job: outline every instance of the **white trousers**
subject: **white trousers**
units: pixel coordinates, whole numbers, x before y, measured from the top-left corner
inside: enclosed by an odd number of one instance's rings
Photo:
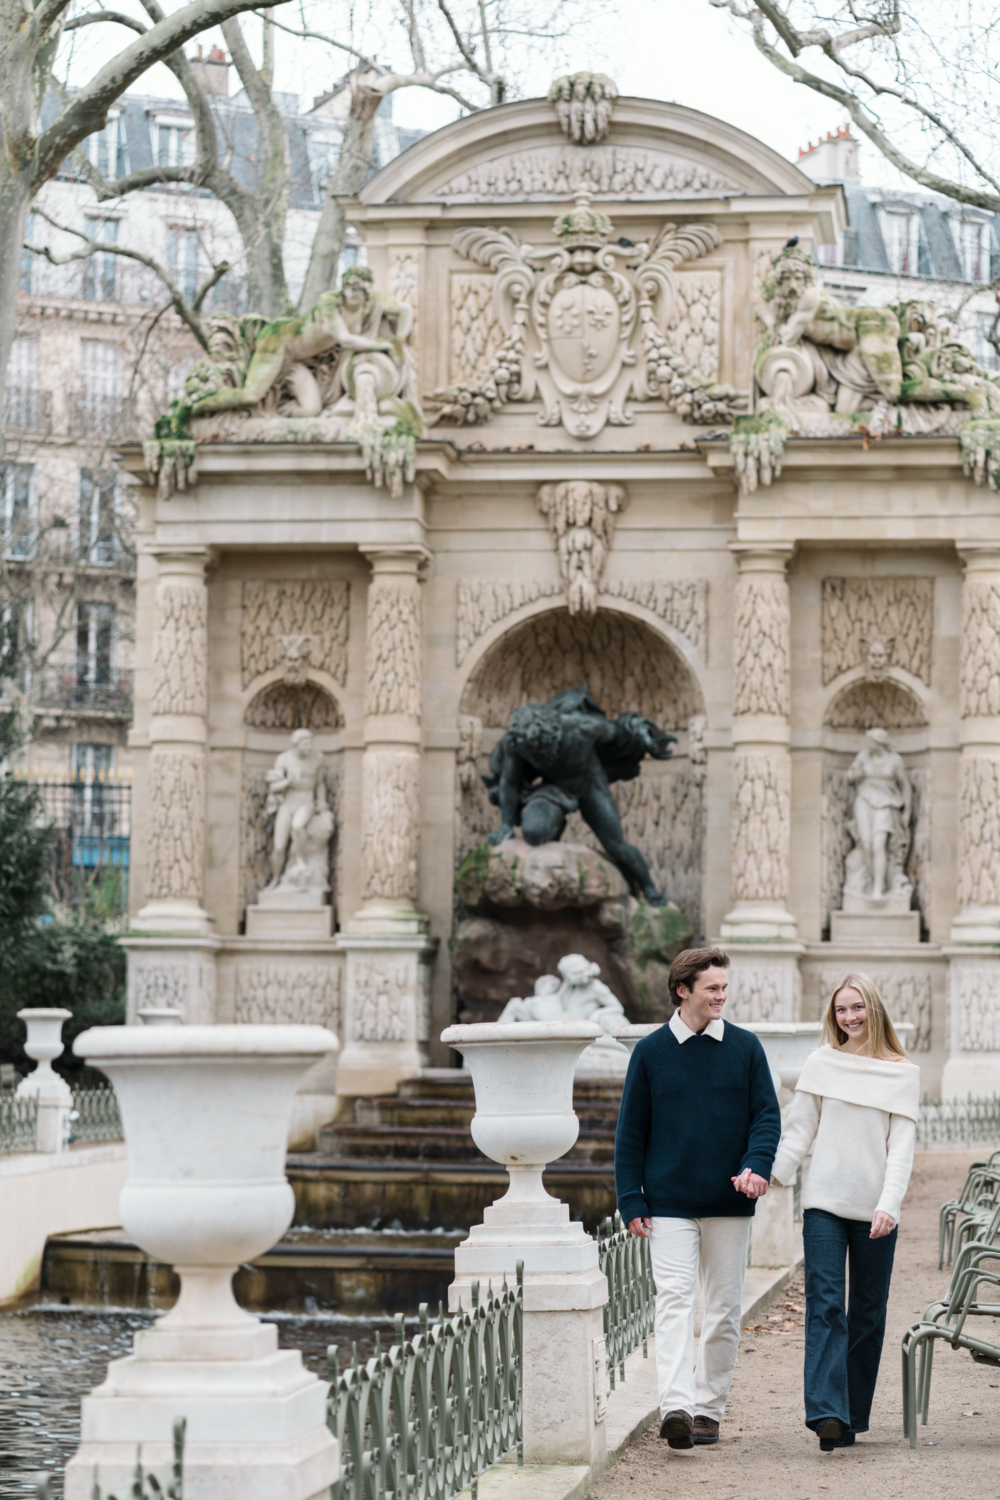
[[[661,1417],[674,1410],[721,1421],[736,1362],[740,1332],[742,1293],[752,1219],[748,1217],[653,1218],[650,1240],[651,1264],[657,1293],[655,1330],[658,1391]],[[700,1282],[703,1310],[697,1369],[694,1365],[694,1310],[696,1289]]]

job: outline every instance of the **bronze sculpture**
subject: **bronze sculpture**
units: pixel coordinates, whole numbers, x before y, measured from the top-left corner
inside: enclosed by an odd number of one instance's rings
[[[513,836],[517,823],[527,844],[536,845],[560,840],[570,813],[579,810],[614,864],[650,905],[663,906],[667,901],[654,884],[642,853],[624,839],[620,814],[610,788],[610,782],[636,778],[644,755],[667,760],[677,739],[637,713],[627,712],[610,721],[585,686],[561,692],[546,703],[526,705],[512,712],[508,729],[491,752],[489,773],[483,778],[491,802],[499,808],[503,824],[488,836],[494,846]]]

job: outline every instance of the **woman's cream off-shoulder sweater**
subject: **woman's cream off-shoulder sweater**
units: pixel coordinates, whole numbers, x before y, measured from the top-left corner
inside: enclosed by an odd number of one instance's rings
[[[889,1214],[897,1223],[912,1167],[919,1096],[919,1067],[907,1062],[891,1062],[843,1052],[825,1045],[808,1057],[785,1119],[771,1175],[784,1186],[794,1182],[797,1170],[812,1148],[812,1159],[802,1192],[802,1209],[817,1208],[851,1220],[870,1220],[877,1210]]]

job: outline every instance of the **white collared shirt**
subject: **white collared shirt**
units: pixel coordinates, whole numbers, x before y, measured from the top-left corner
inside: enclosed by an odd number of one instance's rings
[[[706,1027],[704,1033],[697,1033],[690,1029],[680,1016],[679,1009],[673,1014],[668,1024],[678,1043],[682,1044],[693,1037],[700,1034],[708,1035],[718,1042],[723,1039],[725,1022],[720,1018],[713,1018]]]

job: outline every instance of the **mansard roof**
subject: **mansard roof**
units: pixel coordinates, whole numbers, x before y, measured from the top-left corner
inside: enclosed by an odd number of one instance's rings
[[[521,101],[468,115],[416,143],[371,178],[358,197],[364,207],[393,204],[529,203],[561,200],[585,184],[598,198],[619,200],[713,200],[748,197],[830,197],[801,171],[754,137],[719,119],[678,104],[624,96],[616,100],[608,138],[597,144],[575,145],[562,132],[553,106],[545,98]]]

